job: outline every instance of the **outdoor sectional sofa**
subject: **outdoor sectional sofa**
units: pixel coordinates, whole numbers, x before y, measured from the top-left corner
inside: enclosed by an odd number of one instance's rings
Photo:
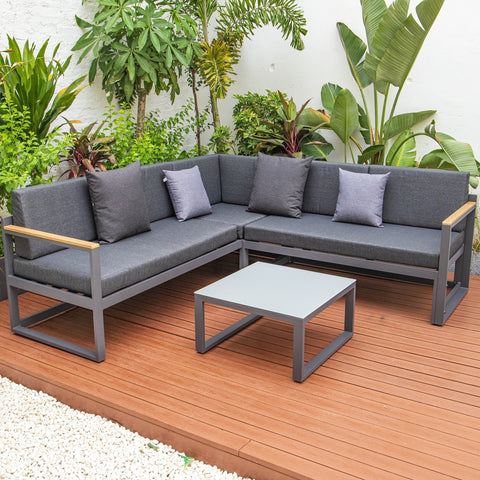
[[[259,183],[256,158],[233,155],[210,155],[201,157],[141,167],[141,182],[139,188],[145,195],[148,229],[109,243],[99,242],[98,213],[86,178],[52,183],[15,190],[12,195],[13,216],[2,219],[11,323],[13,332],[96,361],[105,359],[103,312],[106,308],[227,254],[238,250],[240,267],[247,266],[249,251],[372,271],[433,283],[432,324],[442,325],[468,290],[476,201],[469,193],[468,174],[460,172],[346,164],[317,161],[303,163],[303,198],[300,215],[289,216],[267,213],[275,210],[275,196],[280,194],[278,185],[269,191],[271,185]],[[373,226],[345,221],[332,221],[338,210],[340,179],[344,172],[374,174],[364,178],[387,178],[382,192],[383,226]],[[190,169],[198,165],[212,213],[181,221],[177,220],[164,177],[164,172]],[[36,331],[31,325],[76,306],[93,311],[95,349],[91,350]],[[61,301],[58,305],[23,319],[19,315],[18,294],[29,291]],[[262,188],[266,190],[267,208],[252,206],[253,189],[262,196]],[[448,269],[455,266],[454,281],[447,282]],[[125,190],[122,196],[126,211],[131,202]],[[113,193],[102,188],[99,195]]]

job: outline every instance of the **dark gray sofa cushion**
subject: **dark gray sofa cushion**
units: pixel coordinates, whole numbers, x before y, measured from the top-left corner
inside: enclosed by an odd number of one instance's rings
[[[384,222],[405,225],[435,228],[441,228],[441,222],[468,200],[469,173],[437,170],[425,170],[417,168],[410,168],[375,166],[370,166],[368,170],[372,173],[385,173],[390,172],[388,183],[385,191],[383,217]]]
[[[245,239],[319,251],[374,260],[433,268],[438,268],[441,234],[440,230],[392,224],[384,224],[384,228],[374,228],[362,225],[332,222],[330,216],[304,213],[301,219],[293,219],[284,217],[270,216],[245,226]],[[463,240],[463,233],[453,232],[452,237],[452,253],[459,249]]]
[[[338,222],[356,223],[378,227],[382,226],[382,215],[384,194],[389,174],[389,173],[375,175],[366,173],[352,172],[339,168],[339,191],[335,213],[332,220]]]
[[[215,154],[203,156],[169,162],[173,170],[181,170],[194,167],[196,165],[198,166],[201,174],[202,180],[211,205],[222,201],[222,195],[220,174],[219,161],[219,156]]]
[[[218,222],[209,222],[206,229],[206,222],[198,219],[193,219],[187,222],[179,222],[174,218],[167,218],[151,224],[152,230],[127,238],[115,243],[100,245],[102,288],[102,296],[108,295],[120,289],[136,283],[214,250],[237,239],[236,227]],[[16,258],[14,262],[14,270],[16,275],[91,295],[88,254],[77,250],[66,249],[32,260]]]
[[[227,155],[223,154],[219,156],[221,182],[222,202],[241,205],[248,205],[250,198],[257,165],[257,157],[252,157],[236,155]]]
[[[163,181],[164,177],[163,170],[173,170],[173,162],[166,162],[141,166],[146,201],[147,205],[149,221],[152,222],[175,215],[166,185]]]
[[[112,243],[129,236],[135,235],[150,229],[147,207],[143,186],[143,181],[139,162],[137,161],[123,168],[102,172],[87,172],[86,177],[93,209],[98,239],[105,242]]]
[[[305,184],[310,166],[312,161],[312,157],[304,158],[276,157],[259,153],[253,186],[248,206],[248,210],[254,212],[300,218]]]
[[[15,224],[21,226],[90,241],[97,238],[93,213],[91,207],[87,184],[85,178],[73,179],[47,184],[18,189],[12,192],[12,211]],[[64,247],[40,240],[33,240],[16,237],[16,254],[25,258],[31,259],[60,250]]]
[[[339,189],[339,168],[353,172],[368,173],[368,167],[364,165],[349,164],[320,161],[313,161],[310,168],[305,187],[302,211],[309,213],[318,213],[324,215],[334,215]]]
[[[194,167],[175,171],[164,170],[165,182],[178,220],[183,221],[203,215],[209,214],[212,210],[200,173],[198,166]]]
[[[245,205],[237,205],[222,202],[212,206],[212,213],[200,218],[208,221],[212,221],[224,223],[231,225],[235,225],[237,229],[238,238],[243,238],[245,225],[265,217],[266,215],[247,211]]]

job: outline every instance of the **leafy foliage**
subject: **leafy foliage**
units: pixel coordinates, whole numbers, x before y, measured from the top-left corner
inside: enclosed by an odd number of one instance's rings
[[[101,136],[101,130],[105,122],[104,122],[92,133],[94,127],[96,122],[90,124],[80,131],[76,129],[73,122],[66,120],[70,127],[70,132],[69,136],[71,144],[67,149],[68,155],[59,162],[68,162],[70,166],[69,170],[65,171],[63,175],[68,174],[68,178],[75,178],[79,176],[85,176],[86,171],[105,171],[106,169],[105,162],[116,163],[114,155],[111,152],[112,145],[115,141],[113,137]]]
[[[99,69],[102,74],[102,87],[107,92],[110,102],[114,97],[130,104],[140,95],[138,121],[142,128],[145,116],[144,98],[153,89],[157,94],[163,91],[169,92],[172,102],[180,91],[178,80],[182,72],[182,68],[188,68],[195,52],[199,55],[198,45],[195,41],[198,29],[193,18],[180,10],[181,5],[174,2],[159,2],[155,0],[98,0],[99,8],[91,23],[76,16],[77,25],[86,30],[74,45],[73,50],[82,50],[79,63],[89,54],[94,55],[89,70],[89,83],[93,82]]]
[[[436,114],[433,109],[396,115],[395,111],[404,85],[427,36],[445,0],[422,0],[416,7],[416,19],[409,11],[410,0],[395,0],[388,7],[384,0],[361,0],[366,38],[366,43],[343,23],[338,22],[337,26],[350,70],[360,92],[362,103],[358,104],[350,91],[334,84],[325,84],[322,89],[322,102],[330,121],[324,126],[335,132],[345,145],[345,160],[349,149],[354,160],[352,144],[360,150],[358,162],[446,169],[467,171],[471,174],[470,179],[472,185],[478,185],[478,164],[469,145],[458,141],[444,134],[436,132],[434,122],[430,123],[422,133],[414,133],[413,128]],[[419,135],[429,136],[440,148],[417,162],[415,138]],[[373,90],[373,106],[368,103],[364,90],[369,87]],[[367,147],[363,148],[353,135],[359,129]],[[395,93],[393,100],[388,97]]]
[[[30,132],[39,139],[45,138],[50,130],[52,122],[71,105],[83,87],[79,86],[86,77],[78,78],[67,87],[60,90],[55,94],[58,83],[70,64],[71,55],[62,63],[55,58],[60,44],[55,46],[51,60],[47,62],[46,53],[48,45],[48,39],[35,54],[36,46],[26,41],[21,49],[15,38],[8,36],[8,42],[9,47],[5,56],[0,55],[0,96],[16,107],[17,112],[23,112],[27,109],[29,114],[22,128],[25,132]]]
[[[233,108],[233,118],[236,134],[235,138],[239,155],[254,155],[259,141],[252,138],[253,135],[263,122],[267,122],[281,126],[282,122],[277,110],[283,105],[277,92],[267,91],[267,95],[263,95],[255,93],[249,92],[243,95],[235,95],[237,102]],[[263,130],[268,131],[269,129],[267,125],[263,125]]]
[[[127,104],[123,104],[121,109],[117,112],[112,106],[106,114],[104,129],[108,136],[114,138],[116,142],[111,145],[111,153],[115,156],[116,166],[121,167],[138,160],[143,164],[148,164],[179,159],[184,157],[198,155],[196,149],[185,150],[186,136],[193,132],[196,126],[196,122],[193,112],[192,100],[182,107],[180,111],[166,120],[159,118],[159,112],[153,111],[147,116],[144,133],[141,137],[136,137],[136,124],[134,115]],[[203,112],[200,117],[202,124],[206,122],[207,113]]]
[[[309,101],[306,102],[298,109],[292,98],[288,99],[280,92],[277,93],[281,103],[281,108],[277,109],[277,113],[281,121],[281,125],[262,120],[262,124],[269,128],[267,130],[261,127],[256,130],[255,134],[251,136],[254,140],[259,141],[255,151],[265,150],[273,153],[277,153],[281,152],[291,157],[301,157],[305,148],[313,146],[328,148],[327,142],[316,131],[324,126],[324,121],[320,118],[320,123],[311,125],[312,116],[304,113],[306,107]],[[318,155],[312,154],[316,158],[323,158],[322,154]]]
[[[241,49],[244,39],[252,36],[256,28],[271,25],[280,30],[284,39],[290,39],[291,46],[299,50],[304,48],[302,37],[308,32],[305,27],[306,21],[302,11],[296,4],[294,0],[227,0],[224,5],[220,5],[216,0],[186,0],[183,8],[201,24],[200,34],[201,49],[194,58],[193,67],[194,73],[198,74],[208,86],[210,92],[213,121],[215,129],[220,126],[220,119],[218,114],[217,99],[225,98],[229,87],[233,84],[234,67],[239,62],[241,55]],[[216,22],[215,32],[216,38],[209,40],[210,24],[213,18]]]

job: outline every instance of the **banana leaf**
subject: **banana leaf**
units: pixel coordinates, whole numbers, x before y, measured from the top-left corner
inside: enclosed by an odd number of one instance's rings
[[[342,89],[336,98],[330,121],[330,125],[332,129],[340,138],[345,145],[353,132],[359,127],[358,110],[358,105],[356,100],[352,93],[347,89]]]
[[[404,130],[397,138],[391,147],[386,158],[386,164],[391,166],[408,167],[414,167],[416,164],[416,142],[412,130]]]
[[[404,131],[410,129],[419,123],[425,121],[437,112],[434,110],[428,110],[424,111],[414,112],[394,116],[391,120],[385,122],[384,131],[387,135],[386,140],[390,139],[398,135]]]
[[[308,142],[303,145],[301,149],[303,154],[307,156],[312,156],[315,160],[322,159],[326,159],[333,150],[333,146],[321,135],[317,132],[314,132],[308,136]]]
[[[331,83],[327,83],[322,86],[321,93],[321,98],[322,104],[327,111],[332,112],[334,107],[335,101],[339,93],[342,89],[342,87],[338,85]]]
[[[355,80],[361,89],[366,87],[372,83],[372,78],[364,71],[364,58],[367,47],[365,43],[344,24],[339,22],[337,26],[351,72]]]
[[[417,7],[416,12],[421,24],[420,26],[411,14],[405,21],[401,28],[397,30],[395,35],[387,45],[384,43],[389,39],[376,35],[375,40],[381,43],[380,48],[384,49],[384,53],[379,60],[376,70],[376,79],[390,83],[398,87],[402,87],[405,82],[423,44],[426,37],[445,0],[423,0]]]

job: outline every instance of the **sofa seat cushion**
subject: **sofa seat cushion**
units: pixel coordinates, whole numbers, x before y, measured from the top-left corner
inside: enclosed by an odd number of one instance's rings
[[[429,268],[438,268],[438,262],[440,250],[441,230],[392,224],[384,224],[384,228],[379,228],[356,224],[332,222],[332,217],[328,216],[304,213],[301,219],[296,219],[274,216],[267,217],[245,226],[245,240],[273,243],[291,247],[295,247],[342,255]],[[452,232],[452,253],[459,249],[463,240],[463,233]]]
[[[237,239],[236,227],[218,222],[212,222],[207,225],[203,220],[193,219],[187,222],[178,222],[176,218],[172,217],[151,223],[151,230],[122,240],[112,244],[100,244],[102,295],[105,296],[123,288],[132,285],[232,242]],[[90,274],[88,253],[71,249],[66,249],[31,260],[16,257],[14,261],[14,271],[16,275],[36,281],[90,295]]]
[[[219,203],[212,206],[212,213],[208,215],[199,218],[206,220],[207,221],[213,221],[236,226],[238,238],[244,238],[244,228],[247,224],[266,217],[264,214],[247,211],[247,207],[244,205],[239,205],[224,203]]]

